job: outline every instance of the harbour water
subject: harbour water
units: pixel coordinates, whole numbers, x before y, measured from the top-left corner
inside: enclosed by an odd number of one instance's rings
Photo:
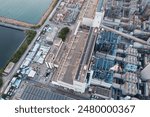
[[[0,27],[0,68],[2,68],[7,62],[17,49],[23,41],[25,38],[25,33],[22,31],[18,30],[5,27],[1,26]]]
[[[9,18],[12,19],[16,19],[16,20],[25,22],[33,24],[37,24],[40,20],[41,18],[44,14],[52,2],[52,0],[0,0],[0,16],[3,17]]]

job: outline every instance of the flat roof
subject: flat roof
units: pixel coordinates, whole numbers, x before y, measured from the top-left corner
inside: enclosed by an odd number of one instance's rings
[[[58,74],[55,79],[57,78],[57,80],[67,83],[72,85],[74,80],[76,77],[77,72],[79,67],[83,52],[84,52],[84,48],[85,48],[87,43],[89,32],[90,31],[86,30],[82,29],[84,30],[78,31],[76,36],[72,42],[72,44],[70,43],[69,42],[67,46],[70,47],[68,51],[64,54],[66,55],[62,55],[62,53],[59,53],[63,59],[63,56],[65,56],[65,58],[63,60],[62,64],[61,64],[57,74]],[[58,60],[58,59],[59,58],[55,59]],[[61,60],[62,62],[62,59]]]
[[[36,72],[37,71],[31,70],[28,75],[28,77],[32,77],[33,78],[35,76]]]
[[[150,62],[141,72],[141,73],[142,80],[146,80],[144,81],[149,80],[150,80]]]
[[[4,71],[6,73],[10,73],[10,72],[13,68],[15,64],[12,62],[10,62],[7,66]]]
[[[35,86],[27,85],[20,98],[23,100],[72,100],[72,98],[62,95],[57,93],[51,92],[47,89],[42,88]]]
[[[96,94],[108,97],[112,96],[111,95],[111,90],[107,88],[98,86],[97,88],[96,86]]]
[[[129,72],[128,72],[125,74],[125,78],[127,82],[137,83],[138,81],[137,74]]]
[[[88,38],[88,32],[84,32],[85,31],[81,32],[78,32],[76,38],[75,36],[75,41],[72,46],[71,50],[67,58],[65,65],[63,69],[64,71],[63,70],[64,74],[61,76],[63,77],[62,80],[64,82],[66,82],[70,84],[73,84],[73,80],[75,79],[80,63],[82,56],[82,55],[84,51],[85,45],[86,47],[86,42]]]
[[[137,85],[134,83],[129,82],[125,82],[125,84],[123,86],[123,91],[126,91],[124,93],[135,95],[138,93]]]
[[[86,18],[90,18],[94,19],[97,7],[99,0],[89,0],[88,2],[84,16]]]

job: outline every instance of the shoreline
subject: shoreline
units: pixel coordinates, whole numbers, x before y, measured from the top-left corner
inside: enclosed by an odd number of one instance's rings
[[[25,27],[30,28],[35,28],[42,25],[48,17],[56,5],[58,1],[59,0],[52,0],[52,3],[51,3],[46,11],[42,16],[40,20],[37,24],[31,24],[26,22],[13,19],[0,16],[0,22],[8,24],[12,24],[13,25]]]

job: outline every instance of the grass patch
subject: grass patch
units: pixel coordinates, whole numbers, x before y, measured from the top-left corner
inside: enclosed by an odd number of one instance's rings
[[[31,27],[33,29],[37,29],[41,27],[43,25],[35,25]]]

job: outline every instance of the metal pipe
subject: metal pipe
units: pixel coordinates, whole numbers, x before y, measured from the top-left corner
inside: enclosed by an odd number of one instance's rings
[[[142,44],[150,46],[150,44],[149,44],[145,41],[143,40],[128,34],[126,34],[122,32],[116,30],[112,28],[102,25],[100,27],[112,32],[113,32],[122,36],[128,39],[132,40],[136,42],[138,42]]]

